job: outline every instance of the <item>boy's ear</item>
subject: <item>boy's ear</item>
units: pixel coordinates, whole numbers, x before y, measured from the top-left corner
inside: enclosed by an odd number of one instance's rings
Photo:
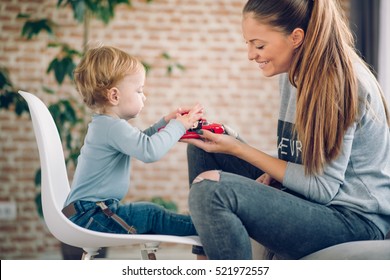
[[[302,45],[305,35],[305,34],[304,30],[300,28],[295,28],[297,29],[294,29],[290,36],[291,36],[293,46],[295,49],[298,48]]]
[[[117,105],[119,101],[119,91],[116,87],[112,87],[114,88],[109,89],[107,93],[107,98],[110,104],[115,105]]]

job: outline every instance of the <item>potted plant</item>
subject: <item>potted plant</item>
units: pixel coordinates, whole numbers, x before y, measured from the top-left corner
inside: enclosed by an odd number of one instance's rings
[[[46,71],[48,75],[54,75],[58,90],[66,80],[73,80],[73,71],[76,66],[75,61],[81,57],[85,50],[86,43],[88,42],[89,28],[90,21],[93,17],[107,24],[115,15],[115,7],[120,4],[131,6],[131,0],[114,0],[104,1],[82,0],[78,1],[66,0],[57,0],[57,8],[61,8],[70,6],[75,20],[79,23],[83,25],[83,42],[84,50],[79,50],[73,49],[69,45],[58,40],[54,33],[53,26],[59,26],[55,23],[47,18],[35,18],[29,14],[19,14],[17,18],[25,20],[21,33],[21,36],[27,40],[33,40],[42,32],[48,33],[51,39],[47,46],[49,48],[58,48],[58,53],[49,64]],[[65,99],[59,97],[56,101],[48,105],[49,112],[50,111],[57,126],[64,148],[66,163],[67,167],[75,167],[76,163],[85,133],[85,123],[87,119],[85,107],[78,102],[69,98]],[[0,109],[14,110],[18,117],[29,110],[26,103],[17,92],[10,79],[7,69],[0,66]],[[61,244],[61,249],[64,259],[81,259],[82,249],[65,244]],[[40,191],[41,175],[40,167],[36,172],[34,181],[37,188],[35,202],[36,200],[37,210],[39,215],[43,217]],[[181,64],[173,62],[171,57],[168,53],[164,52],[161,57],[167,61],[167,74],[170,75],[175,67],[181,70],[185,69]],[[177,206],[172,202],[157,197],[150,200],[171,210],[177,211]],[[56,91],[48,87],[43,87],[42,91],[48,94],[55,95]],[[148,72],[152,67],[147,63],[143,63]],[[105,256],[105,249],[100,256]],[[146,0],[147,4],[153,0]]]

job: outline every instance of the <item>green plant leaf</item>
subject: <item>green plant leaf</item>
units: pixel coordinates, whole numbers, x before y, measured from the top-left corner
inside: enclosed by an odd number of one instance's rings
[[[41,186],[41,168],[40,168],[36,171],[34,181],[36,187]]]
[[[29,18],[32,16],[30,14],[20,13],[18,13],[17,18],[18,19],[24,19]]]
[[[63,43],[49,43],[48,46],[51,47],[61,47],[59,54],[51,61],[47,69],[46,73],[54,72],[55,80],[61,85],[66,77],[67,75],[71,81],[73,79],[73,72],[76,67],[76,63],[73,61],[77,57],[81,57],[82,53],[81,52],[71,48],[67,44]]]
[[[10,79],[9,80],[9,75],[8,70],[2,67],[0,67],[0,89],[4,89],[10,87],[12,87],[12,83]]]
[[[48,94],[52,95],[56,92],[54,90],[48,87],[44,86],[42,86],[43,91]]]
[[[152,68],[151,64],[150,64],[146,62],[142,61],[142,63],[145,68],[146,74],[148,74]]]
[[[168,65],[167,68],[167,73],[168,75],[172,74],[173,69],[172,65]]]
[[[57,8],[64,7],[69,5],[71,8],[73,12],[74,19],[79,22],[83,22],[84,20],[85,13],[87,9],[85,2],[87,2],[85,0],[81,1],[82,0],[68,0],[64,1],[62,0],[58,0],[57,3]]]
[[[77,115],[75,110],[70,101],[65,99],[60,101],[63,105],[63,115],[65,116],[64,120],[65,120],[71,124],[73,125],[77,123],[78,121]]]
[[[49,110],[56,124],[60,137],[64,144],[67,150],[72,150],[73,146],[72,147],[73,136],[71,132],[72,127],[80,121],[77,117],[77,113],[71,103],[67,100],[63,99],[58,101],[59,102],[54,103],[49,106]]]
[[[66,72],[63,63],[62,65],[62,60],[55,58],[50,65],[48,70],[47,72],[47,73],[51,72],[49,70],[50,69],[55,72],[54,73],[56,80],[59,84],[62,84],[65,78],[65,76]]]
[[[171,63],[166,67],[167,71],[166,73],[168,76],[171,75],[174,69],[174,68],[178,68],[179,70],[184,71],[185,69],[185,68],[182,64],[178,63]],[[166,60],[170,62],[172,61],[172,57],[167,52],[163,52],[161,56]]]
[[[63,138],[65,138],[66,146],[67,149],[70,150],[72,149],[72,142],[73,138],[71,133],[66,133],[65,137]],[[68,159],[70,158],[68,157],[67,157]]]
[[[153,203],[157,204],[163,207],[168,210],[175,212],[178,212],[178,208],[176,204],[172,201],[163,199],[162,197],[153,197],[150,201]]]
[[[58,42],[49,42],[47,46],[52,48],[53,47],[58,47],[63,46],[63,44]]]
[[[54,34],[52,29],[53,23],[51,20],[47,19],[41,19],[39,20],[27,20],[24,24],[22,28],[21,35],[29,40],[36,36],[42,31],[45,31],[50,35]]]
[[[75,147],[74,148],[67,158],[68,158],[68,161],[73,163],[74,166],[78,165],[77,164],[77,160],[80,153],[80,151],[81,147],[79,146]]]
[[[79,22],[80,22],[84,21],[87,8],[84,2],[85,1],[73,1],[72,8],[74,14],[74,18]]]
[[[66,66],[66,74],[72,82],[74,78],[73,75],[73,71],[75,70],[76,66],[77,65],[73,62],[72,58],[69,58],[69,59]]]
[[[73,61],[71,57],[67,56],[62,59],[56,58],[51,61],[47,70],[47,73],[54,71],[54,73],[56,80],[59,84],[62,84],[66,76],[68,76],[72,81],[73,79],[73,70],[75,69],[76,65]]]
[[[43,217],[42,200],[41,197],[41,193],[39,193],[41,192],[37,193],[35,197],[35,201],[37,209],[38,215],[41,217]]]
[[[124,4],[131,7],[131,0],[112,0],[108,1],[88,0],[57,0],[57,7],[61,7],[69,5],[73,9],[74,18],[79,22],[83,22],[85,19],[85,15],[89,12],[97,19],[102,21],[107,25],[111,19],[114,18],[116,6],[120,4]]]
[[[14,94],[9,93],[11,92],[6,91],[6,92],[0,94],[0,108],[9,109],[12,104],[14,104]]]
[[[21,115],[25,112],[29,112],[29,109],[26,101],[19,95],[15,96],[16,101],[15,102],[15,113],[19,116]]]
[[[177,68],[183,71],[185,71],[185,69],[186,69],[184,65],[177,63],[175,64]]]
[[[8,74],[8,70],[4,67],[0,67],[0,109],[4,109],[8,110],[12,108],[18,116],[22,115],[25,112],[29,112],[28,106],[26,102],[17,92],[14,88]]]
[[[171,59],[171,56],[166,52],[165,51],[162,55],[163,58],[169,60]]]

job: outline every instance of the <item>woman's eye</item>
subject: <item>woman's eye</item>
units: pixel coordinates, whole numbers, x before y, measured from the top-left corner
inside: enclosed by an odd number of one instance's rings
[[[257,47],[255,48],[260,50],[264,48],[264,46],[255,46]]]

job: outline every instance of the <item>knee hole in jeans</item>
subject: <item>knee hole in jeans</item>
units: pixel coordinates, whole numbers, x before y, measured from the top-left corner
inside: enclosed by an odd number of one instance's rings
[[[206,179],[218,182],[220,179],[220,171],[216,170],[211,170],[213,171],[208,171],[204,172],[199,175],[194,179],[193,183],[198,183]]]

